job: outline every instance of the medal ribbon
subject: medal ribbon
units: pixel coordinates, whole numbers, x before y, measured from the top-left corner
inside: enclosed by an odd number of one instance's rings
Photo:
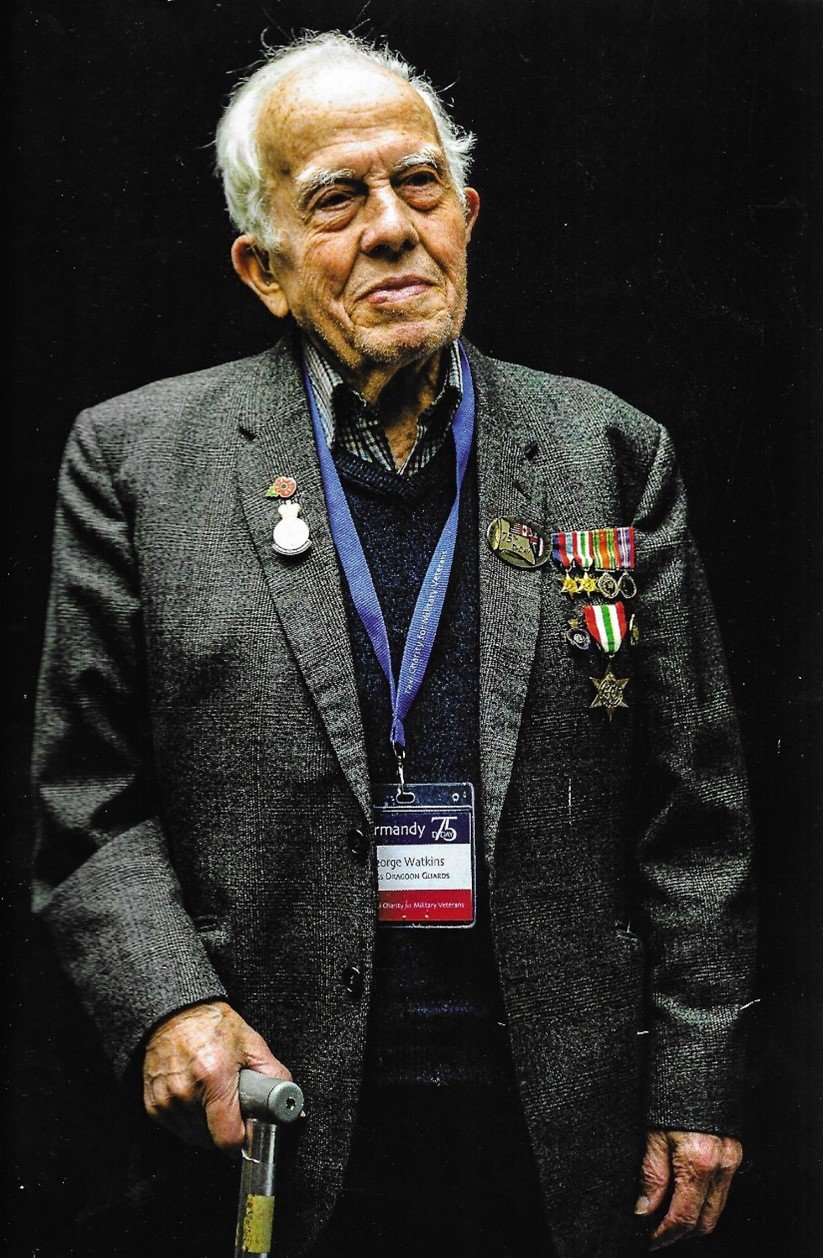
[[[613,604],[603,605],[585,605],[582,609],[586,627],[591,635],[607,655],[613,655],[620,647],[628,628],[625,607],[621,601]]]
[[[596,566],[604,570],[633,569],[635,565],[635,540],[633,527],[593,530],[592,535]]]
[[[623,527],[559,533],[552,534],[552,557],[564,568],[569,568],[574,564],[585,570],[593,564],[603,570],[633,569],[635,565],[635,540],[633,527]]]
[[[310,379],[304,363],[304,378],[311,414],[332,535],[353,601],[389,685],[392,710],[391,743],[396,748],[405,749],[404,721],[422,684],[435,639],[445,599],[456,543],[462,485],[473,441],[475,412],[475,400],[471,375],[462,345],[458,343],[462,376],[462,398],[451,424],[456,454],[456,495],[423,581],[410,622],[398,677],[395,681],[386,625],[373,581],[332,454],[325,437]]]

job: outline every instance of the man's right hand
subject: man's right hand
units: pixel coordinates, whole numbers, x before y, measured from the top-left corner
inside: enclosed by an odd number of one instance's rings
[[[239,1068],[248,1067],[276,1078],[292,1080],[289,1070],[272,1055],[263,1039],[224,1001],[216,1001],[192,1006],[168,1018],[157,1027],[148,1041],[143,1065],[144,1103],[148,1114],[188,1143],[231,1150],[242,1146],[245,1131],[238,1100]]]

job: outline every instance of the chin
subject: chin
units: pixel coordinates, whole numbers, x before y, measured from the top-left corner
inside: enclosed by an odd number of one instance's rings
[[[355,341],[355,348],[366,358],[379,363],[411,362],[419,358],[428,357],[451,343],[459,332],[459,327],[455,321],[449,318],[433,323],[400,323],[394,326],[382,328],[371,328],[361,331]]]

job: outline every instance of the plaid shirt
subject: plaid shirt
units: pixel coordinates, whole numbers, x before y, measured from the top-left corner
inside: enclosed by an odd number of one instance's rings
[[[348,452],[367,462],[376,462],[391,471],[408,476],[420,471],[440,449],[449,433],[454,415],[462,397],[462,377],[460,359],[456,340],[450,347],[447,373],[438,396],[418,419],[418,436],[403,467],[396,466],[384,429],[376,412],[362,397],[348,385],[308,338],[302,337],[302,350],[325,436],[331,449],[337,442]]]

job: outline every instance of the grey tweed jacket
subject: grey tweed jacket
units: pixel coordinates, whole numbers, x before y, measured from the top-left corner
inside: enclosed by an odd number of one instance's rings
[[[81,414],[71,435],[61,477],[48,636],[39,697],[35,766],[40,821],[35,901],[118,1069],[124,1071],[160,1018],[193,1002],[225,995],[287,1064],[306,1091],[308,1114],[285,1174],[284,1253],[304,1253],[330,1214],[342,1181],[358,1099],[369,998],[376,909],[376,864],[348,836],[371,825],[366,755],[339,574],[299,369],[287,339],[260,356],[149,386]],[[735,1133],[742,1066],[741,1007],[749,1001],[753,944],[746,794],[735,720],[711,604],[687,527],[684,496],[669,438],[662,428],[599,387],[488,359],[469,350],[476,387],[480,522],[511,514],[555,530],[635,525],[640,646],[628,650],[627,711],[590,710],[592,669],[563,640],[569,606],[549,566],[531,572],[508,567],[478,538],[481,587],[481,793],[495,946],[516,1071],[559,1255],[609,1258],[643,1252],[631,1214],[644,1125]],[[270,547],[277,506],[263,492],[279,473],[294,475],[314,543],[304,558],[284,561]],[[359,1000],[342,979],[352,965],[364,976]]]

